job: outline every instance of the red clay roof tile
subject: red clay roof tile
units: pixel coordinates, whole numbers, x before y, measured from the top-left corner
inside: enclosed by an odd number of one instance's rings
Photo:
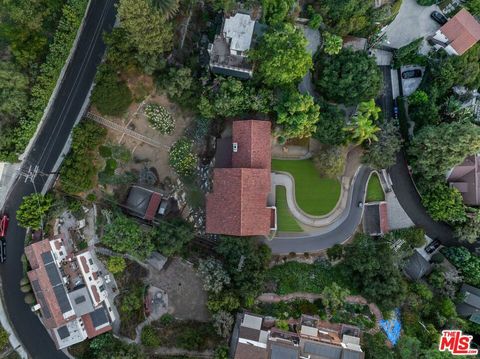
[[[478,41],[480,40],[480,24],[467,10],[463,9],[456,14],[456,15],[440,28],[440,30],[449,40],[451,45],[459,55],[462,55]]]

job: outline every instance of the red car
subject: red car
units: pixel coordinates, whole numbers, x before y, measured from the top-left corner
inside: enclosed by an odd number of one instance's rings
[[[4,214],[1,218],[0,223],[0,237],[5,237],[6,235],[7,230],[9,221],[9,219],[8,215]]]

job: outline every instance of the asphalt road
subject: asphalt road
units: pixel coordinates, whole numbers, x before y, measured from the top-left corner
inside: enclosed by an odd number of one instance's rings
[[[416,225],[423,228],[428,236],[434,239],[439,239],[445,246],[457,245],[458,243],[453,237],[452,229],[446,223],[434,221],[427,213],[421,202],[421,198],[417,191],[410,175],[404,153],[400,151],[397,155],[397,163],[389,169],[390,176],[393,184],[393,188],[398,200],[405,211]]]
[[[299,253],[310,252],[314,252],[326,249],[336,244],[341,244],[350,238],[356,231],[361,221],[363,212],[363,208],[358,207],[358,203],[364,200],[366,187],[371,169],[367,167],[362,167],[357,175],[349,201],[349,206],[340,219],[331,225],[325,227],[318,232],[312,232],[307,235],[301,236],[281,235],[270,241],[263,240],[271,249],[273,254],[287,254],[291,252]]]
[[[105,49],[102,39],[102,32],[111,30],[115,21],[115,0],[92,0],[84,28],[80,36],[77,48],[68,67],[61,87],[48,115],[30,152],[24,161],[23,169],[27,171],[29,166],[39,165],[39,172],[50,173],[59,158],[84,103]],[[38,174],[33,184],[19,177],[6,200],[5,213],[10,214],[10,223],[7,235],[7,262],[0,267],[0,273],[2,277],[3,293],[8,314],[18,336],[31,357],[44,359],[67,358],[61,351],[57,351],[52,340],[37,317],[24,302],[24,295],[20,291],[19,283],[23,275],[21,257],[24,247],[25,230],[17,226],[15,214],[24,196],[36,191],[40,192],[44,186],[47,176]]]

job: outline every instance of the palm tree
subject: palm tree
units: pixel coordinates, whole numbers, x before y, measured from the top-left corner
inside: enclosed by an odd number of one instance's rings
[[[381,129],[374,123],[378,120],[381,109],[375,105],[373,98],[372,100],[365,102],[360,103],[358,107],[357,113],[353,116],[351,122],[344,130],[350,133],[350,139],[358,144],[362,144],[364,141],[368,141],[369,145],[373,141],[379,140],[376,134]]]
[[[159,11],[167,20],[172,18],[175,16],[179,9],[179,0],[150,0],[153,7],[154,7],[159,10]]]

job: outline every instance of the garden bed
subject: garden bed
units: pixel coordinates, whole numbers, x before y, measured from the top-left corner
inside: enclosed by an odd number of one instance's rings
[[[302,232],[302,229],[290,212],[288,208],[286,197],[286,191],[285,187],[281,186],[276,186],[276,198],[277,220],[277,230],[280,232]]]
[[[372,202],[383,201],[385,200],[385,196],[378,176],[376,173],[372,173],[372,174],[369,180],[367,190],[366,202]]]
[[[332,266],[325,262],[318,262],[313,264],[309,264],[296,262],[287,262],[287,263],[275,266],[268,270],[266,274],[266,285],[269,289],[274,287],[277,294],[283,295],[296,292],[317,293],[321,293],[325,287],[331,284],[333,277],[339,286],[350,287],[343,284],[349,282],[343,273],[340,266]]]
[[[272,160],[272,171],[281,171],[290,173],[295,178],[295,195],[298,206],[308,214],[317,216],[326,215],[334,209],[339,199],[341,190],[340,182],[335,179],[321,178],[317,171],[312,160]]]

